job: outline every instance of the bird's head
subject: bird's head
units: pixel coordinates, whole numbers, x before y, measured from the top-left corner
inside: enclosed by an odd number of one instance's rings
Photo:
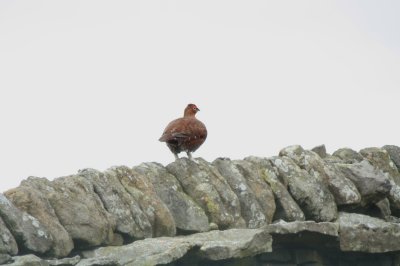
[[[188,104],[184,111],[184,117],[192,116],[196,116],[194,115],[199,111],[201,110],[194,104]]]

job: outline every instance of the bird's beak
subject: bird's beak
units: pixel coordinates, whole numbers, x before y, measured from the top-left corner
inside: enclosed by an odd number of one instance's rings
[[[199,111],[200,111],[200,109],[196,107],[196,110]]]

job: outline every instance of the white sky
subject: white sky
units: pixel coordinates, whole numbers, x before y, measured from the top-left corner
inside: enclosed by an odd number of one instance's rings
[[[285,146],[299,144],[308,149],[324,143],[330,153],[341,147],[361,148],[389,144],[400,145],[399,105],[400,93],[400,2],[395,0],[323,1],[248,1],[188,1],[24,1],[0,0],[0,192],[18,185],[21,180],[31,175],[52,178],[75,173],[80,169],[89,167],[104,170],[113,165],[133,166],[149,160],[167,164],[174,159],[166,145],[157,141],[168,122],[182,115],[187,103],[195,103],[201,110],[197,117],[205,123],[209,132],[208,140],[194,155],[211,161],[218,157],[242,158],[250,155],[274,156]]]

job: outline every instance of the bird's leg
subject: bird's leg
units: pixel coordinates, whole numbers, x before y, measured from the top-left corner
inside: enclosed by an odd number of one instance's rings
[[[179,158],[177,154],[175,153],[174,152],[175,160],[178,160]]]
[[[189,159],[190,160],[192,160],[192,157],[191,152],[188,151],[186,152]]]

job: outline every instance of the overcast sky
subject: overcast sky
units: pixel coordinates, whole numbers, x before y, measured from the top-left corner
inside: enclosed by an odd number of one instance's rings
[[[299,144],[308,149],[324,143],[330,153],[341,147],[362,148],[389,144],[400,145],[399,105],[400,97],[400,2],[395,0],[323,1],[231,1],[177,1],[24,1],[0,0],[0,192],[18,185],[21,180],[30,176],[53,178],[73,174],[84,168],[106,169],[114,165],[136,166],[142,162],[155,161],[165,165],[173,161],[173,154],[158,139],[168,122],[181,116],[187,103],[195,103],[201,110],[197,116],[208,127],[209,137],[193,156],[211,161],[218,157],[242,158],[251,155],[274,156],[285,146]]]

